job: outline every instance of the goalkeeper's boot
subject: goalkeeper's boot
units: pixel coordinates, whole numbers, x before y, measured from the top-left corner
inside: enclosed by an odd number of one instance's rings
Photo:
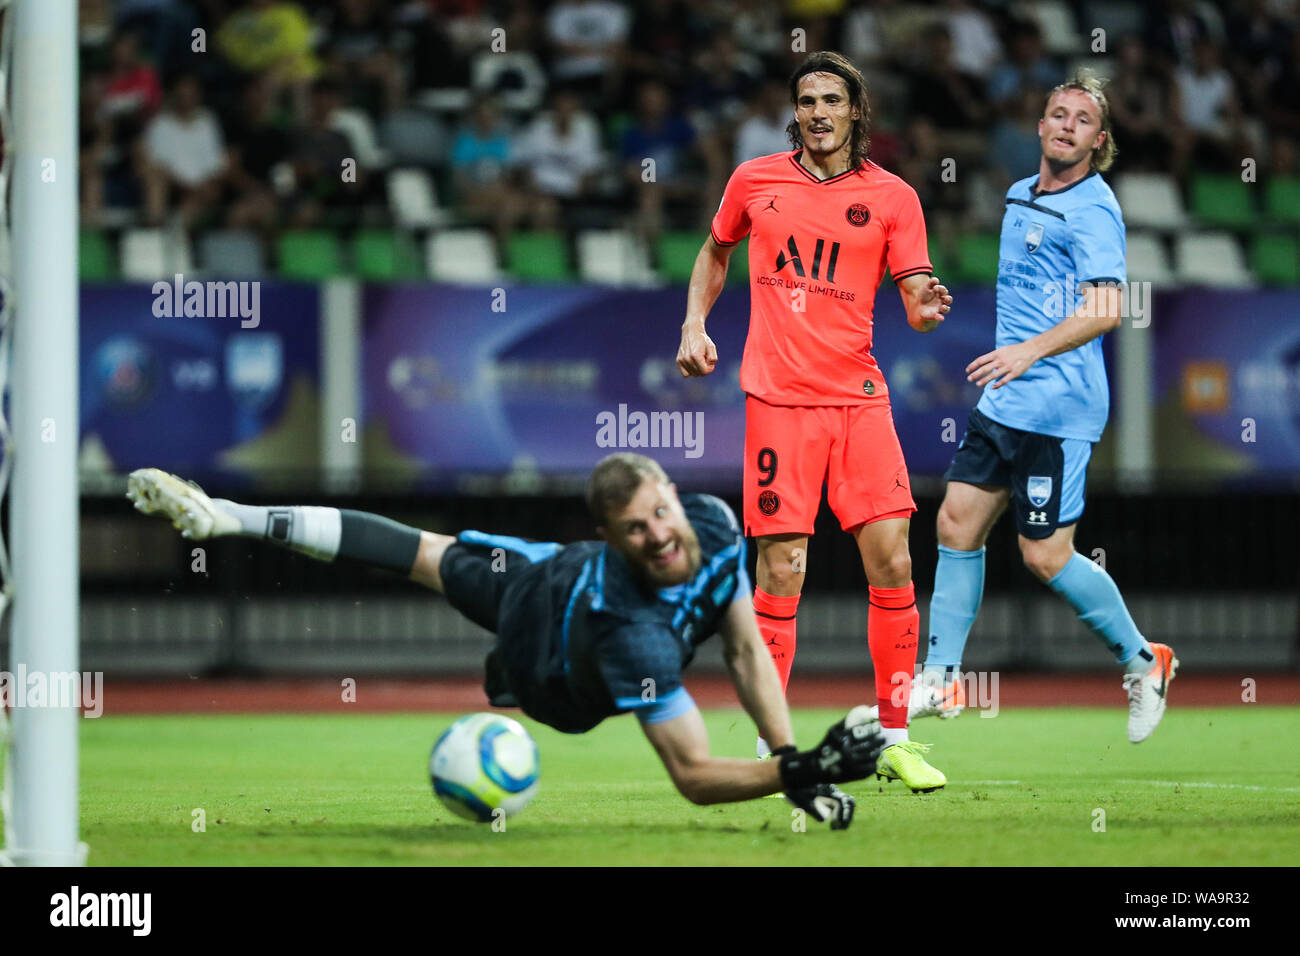
[[[155,468],[134,470],[129,476],[127,496],[143,514],[160,514],[169,518],[186,539],[201,540],[240,532],[242,526],[236,518],[220,509],[197,485]]]
[[[884,748],[878,760],[876,774],[878,779],[900,780],[914,792],[926,793],[941,789],[946,785],[946,778],[943,773],[929,764],[922,755],[930,749],[929,745],[910,740]]]
[[[1126,674],[1122,680],[1129,697],[1128,740],[1136,744],[1147,738],[1160,722],[1165,712],[1169,682],[1173,679],[1179,662],[1168,645],[1152,642],[1150,646],[1155,655],[1155,661],[1151,669],[1144,674]]]

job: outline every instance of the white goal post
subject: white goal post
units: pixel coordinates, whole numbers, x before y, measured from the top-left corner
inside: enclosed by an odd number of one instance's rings
[[[11,254],[3,269],[7,343],[9,404],[6,468],[12,458],[12,481],[8,497],[11,567],[6,567],[5,594],[12,597],[9,671],[48,675],[77,673],[79,660],[78,435],[78,69],[77,0],[12,0],[4,5],[3,46],[13,57],[3,87],[6,184],[11,197],[12,223],[0,225]],[[77,865],[84,862],[85,846],[79,843],[78,796],[78,706],[15,706],[10,713],[5,768],[5,845],[0,862],[18,865]]]

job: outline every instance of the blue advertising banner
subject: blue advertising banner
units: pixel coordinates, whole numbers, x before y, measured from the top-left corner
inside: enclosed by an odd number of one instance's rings
[[[1157,298],[1152,326],[1155,336],[1157,465],[1163,473],[1293,480],[1300,469],[1300,291],[1249,292],[1198,290],[1163,294]]]
[[[122,473],[138,467],[157,466],[193,477],[218,474],[238,481],[272,471],[315,470],[319,465],[319,430],[315,413],[319,374],[319,294],[316,287],[294,285],[197,283],[177,289],[172,283],[83,287],[80,294],[80,367],[81,463],[84,470]]]
[[[684,380],[675,365],[686,291],[573,287],[515,287],[499,290],[445,286],[369,287],[364,294],[363,384],[368,465],[420,467],[423,485],[450,485],[466,477],[533,473],[549,477],[582,478],[603,455],[624,448],[655,457],[682,487],[725,489],[740,482],[744,437],[744,399],[737,382],[748,324],[749,298],[746,289],[724,290],[712,312],[707,329],[719,349],[719,366],[710,376]],[[888,283],[881,289],[876,310],[873,349],[889,381],[897,429],[913,475],[939,475],[947,467],[979,391],[965,381],[964,368],[971,359],[994,347],[994,292],[990,289],[958,290],[955,310],[939,331],[923,336],[908,328],[899,296]]]

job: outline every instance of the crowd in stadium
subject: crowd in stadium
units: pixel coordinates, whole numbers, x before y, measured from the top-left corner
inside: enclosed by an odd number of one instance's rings
[[[484,226],[504,244],[512,231],[624,227],[651,239],[666,228],[704,229],[736,163],[788,147],[785,129],[791,110],[785,78],[804,50],[840,49],[865,70],[872,104],[872,158],[917,188],[934,231],[995,228],[1007,184],[1038,169],[1036,125],[1047,91],[1085,63],[1108,77],[1119,157],[1113,175],[1142,169],[1170,172],[1184,188],[1196,172],[1238,173],[1243,156],[1256,158],[1259,177],[1300,175],[1300,33],[1294,0],[1178,0],[1078,3],[797,0],[298,0],[83,0],[81,91],[82,225],[249,229],[266,239],[285,229],[345,228],[390,222],[385,177],[394,169],[425,170],[451,224]]]

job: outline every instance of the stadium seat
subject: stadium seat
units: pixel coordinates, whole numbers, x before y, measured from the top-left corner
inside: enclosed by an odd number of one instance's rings
[[[278,243],[279,273],[283,278],[301,280],[318,280],[332,277],[342,272],[342,259],[339,242],[333,233],[325,230],[289,230],[280,235]]]
[[[1300,285],[1300,246],[1294,236],[1285,234],[1261,234],[1254,236],[1251,253],[1251,266],[1256,277],[1263,283],[1277,285]]]
[[[1269,180],[1265,189],[1265,199],[1267,215],[1272,221],[1296,224],[1300,224],[1300,177],[1280,177]]]
[[[1127,226],[1165,230],[1175,230],[1184,226],[1187,219],[1177,185],[1172,176],[1160,173],[1130,173],[1119,178],[1115,191]]]
[[[92,230],[81,230],[79,238],[79,276],[82,281],[106,281],[116,278],[117,266],[109,238],[104,233]]]
[[[929,244],[928,251],[933,274],[946,284],[950,284],[955,278],[956,274],[954,265],[950,260],[941,244],[932,238]]]
[[[1096,0],[1085,5],[1085,11],[1081,22],[1088,25],[1094,25],[1105,30],[1108,38],[1108,49],[1112,48],[1116,40],[1130,34],[1140,34],[1144,27],[1145,13],[1142,4],[1134,0]]]
[[[491,234],[483,229],[456,229],[440,231],[430,236],[426,243],[426,262],[429,276],[436,281],[469,284],[491,283],[499,280],[501,273],[498,253]]]
[[[388,203],[394,221],[399,227],[407,229],[425,229],[439,226],[447,219],[445,212],[439,208],[434,183],[428,172],[420,169],[396,169],[388,174],[386,184]]]
[[[676,283],[689,281],[695,260],[703,243],[703,237],[697,232],[666,232],[659,237],[657,249],[660,273],[666,280]]]
[[[1148,282],[1158,286],[1170,284],[1174,278],[1169,262],[1169,258],[1163,241],[1158,235],[1139,233],[1132,233],[1127,236],[1126,272],[1129,282]]]
[[[999,260],[999,236],[992,234],[968,234],[958,237],[955,266],[957,279],[968,282],[990,285],[996,284]]]
[[[363,229],[356,234],[352,242],[352,263],[354,273],[363,280],[378,281],[388,281],[414,279],[421,277],[421,271],[409,234],[383,229]]]
[[[241,230],[223,230],[205,234],[198,241],[199,268],[206,274],[223,278],[254,279],[262,277],[266,270],[265,258],[261,241],[254,233]]]
[[[642,285],[651,283],[654,279],[644,242],[633,233],[623,230],[585,230],[578,235],[577,246],[580,273],[583,281],[616,285]]]
[[[1253,284],[1253,279],[1246,267],[1240,245],[1231,234],[1222,232],[1182,233],[1176,238],[1175,275],[1178,282],[1190,285],[1234,288],[1247,287]]]
[[[187,273],[192,271],[188,240],[182,235],[178,236],[161,229],[132,229],[124,233],[121,242],[121,270],[124,278],[136,281],[155,281],[162,278],[168,278],[177,273]]]
[[[392,164],[418,166],[433,165],[444,160],[448,147],[448,135],[441,122],[427,111],[409,107],[403,107],[390,111],[381,121],[378,134],[380,143]]]
[[[1191,207],[1194,214],[1203,224],[1222,228],[1247,229],[1255,223],[1255,187],[1244,182],[1236,175],[1207,175],[1197,175],[1191,183]]]
[[[568,250],[563,235],[556,233],[532,232],[513,233],[509,241],[507,254],[509,271],[517,278],[524,281],[545,282],[565,281],[572,278]]]

